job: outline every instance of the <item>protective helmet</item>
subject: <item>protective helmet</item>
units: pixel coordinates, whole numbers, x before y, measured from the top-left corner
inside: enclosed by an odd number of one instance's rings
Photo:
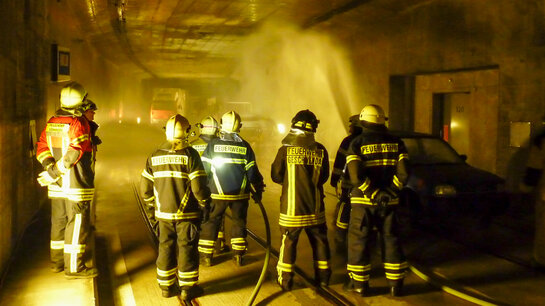
[[[200,128],[200,133],[204,135],[215,135],[219,129],[219,125],[217,121],[211,116],[207,116],[199,123],[196,125]]]
[[[353,115],[349,117],[349,126],[354,126],[359,125],[360,119],[360,115],[356,114],[358,115]]]
[[[307,109],[308,110],[303,110],[298,112],[293,118],[291,122],[291,128],[296,129],[297,129],[309,132],[316,132],[317,127],[319,122],[320,122],[316,117],[314,113]]]
[[[191,127],[188,120],[180,114],[177,114],[168,119],[165,128],[166,140],[171,142],[176,140],[180,140],[188,137]]]
[[[385,121],[388,120],[383,110],[380,106],[374,104],[370,104],[370,105],[365,106],[360,113],[359,118],[361,121],[365,121],[370,123],[379,124],[385,124]]]
[[[91,110],[96,111],[98,109],[96,103],[95,103],[91,100],[90,99],[86,99],[82,107],[83,112],[88,111],[86,110]]]
[[[221,122],[221,131],[232,133],[239,132],[242,125],[240,115],[234,111],[229,111],[223,115],[220,122]]]
[[[82,85],[76,82],[71,82],[63,87],[60,93],[60,105],[62,109],[69,110],[74,110],[80,108],[83,104],[87,96],[87,92]]]

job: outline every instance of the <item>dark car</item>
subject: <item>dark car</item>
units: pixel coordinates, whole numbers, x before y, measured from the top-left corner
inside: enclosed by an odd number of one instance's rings
[[[408,150],[411,163],[411,174],[408,182],[402,193],[402,201],[409,209],[412,223],[418,223],[428,219],[434,222],[448,218],[455,218],[461,216],[477,216],[481,222],[487,222],[495,215],[499,215],[506,210],[508,201],[504,191],[505,180],[494,174],[474,167],[466,163],[467,156],[458,154],[447,142],[440,138],[432,135],[412,132],[392,132],[403,140]]]

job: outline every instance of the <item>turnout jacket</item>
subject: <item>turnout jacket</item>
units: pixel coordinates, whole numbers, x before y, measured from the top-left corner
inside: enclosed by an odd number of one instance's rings
[[[258,168],[254,152],[249,143],[244,140],[236,133],[224,133],[220,137],[211,139],[202,155],[202,159],[207,175],[212,199],[223,200],[242,200],[250,198],[250,183],[256,191],[263,191],[264,187],[263,178]]]
[[[329,173],[329,161],[327,151],[323,145],[317,142],[310,143],[303,141],[294,141],[289,143],[285,143],[278,151],[274,161],[271,167],[271,177],[274,182],[282,185],[279,225],[285,227],[304,227],[317,225],[325,223],[325,214],[323,184],[328,181]]]
[[[198,138],[193,140],[190,144],[194,149],[198,151],[198,152],[201,157],[203,153],[211,139],[216,138],[208,135],[203,135],[201,134]]]
[[[75,202],[86,201],[91,201],[94,196],[94,175],[93,162],[94,156],[91,134],[91,128],[88,120],[83,116],[76,116],[69,112],[62,110],[58,110],[54,116],[49,119],[44,130],[43,130],[37,143],[37,159],[46,170],[56,164],[57,168],[63,173],[58,181],[48,186],[48,196],[51,198],[64,198]]]
[[[386,191],[394,196],[388,203],[388,205],[394,205],[399,204],[399,192],[407,182],[408,178],[408,154],[405,145],[401,139],[388,133],[387,127],[380,125],[375,125],[377,126],[365,127],[362,134],[353,139],[350,145],[347,158],[347,167],[352,185],[354,186],[351,192],[351,204],[376,205],[374,200],[379,191]]]
[[[210,200],[210,193],[207,183],[206,174],[203,167],[202,162],[197,151],[185,143],[178,148],[174,149],[167,148],[163,145],[148,157],[145,168],[142,173],[141,184],[141,192],[145,202],[149,204],[155,202],[155,218],[163,220],[194,220],[200,218],[200,207],[208,207]]]
[[[341,181],[341,188],[351,188],[350,180],[349,178],[348,171],[346,171],[346,159],[348,152],[349,146],[351,142],[358,134],[351,134],[343,139],[337,151],[334,162],[331,176],[330,185],[336,188],[340,179]]]

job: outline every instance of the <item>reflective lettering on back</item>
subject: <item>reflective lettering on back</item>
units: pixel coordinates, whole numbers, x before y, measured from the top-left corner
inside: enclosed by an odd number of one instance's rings
[[[324,153],[322,149],[318,149],[317,151],[313,151],[300,147],[287,147],[287,164],[302,165],[320,166],[322,165]]]
[[[230,153],[242,155],[246,155],[247,149],[246,147],[235,146],[229,145],[214,145],[214,152],[221,153]]]
[[[364,155],[368,154],[381,153],[393,153],[398,152],[398,144],[396,143],[387,143],[383,144],[373,144],[369,145],[361,146],[361,153]]]
[[[188,157],[184,155],[166,155],[162,156],[155,156],[151,158],[151,160],[152,166],[165,165],[169,164],[182,165],[187,165],[188,163]]]

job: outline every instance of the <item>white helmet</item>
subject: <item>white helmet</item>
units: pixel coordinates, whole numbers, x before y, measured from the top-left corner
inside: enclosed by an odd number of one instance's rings
[[[376,124],[385,124],[385,121],[388,120],[383,110],[380,106],[374,104],[370,104],[370,105],[365,106],[360,113],[359,118],[362,122],[363,121]]]
[[[181,115],[177,114],[168,119],[165,128],[165,132],[167,141],[172,142],[176,140],[180,140],[189,137],[189,131],[191,127],[187,119]]]
[[[198,124],[196,125],[200,128],[200,133],[204,135],[215,135],[219,129],[219,125],[217,121],[211,116],[207,116]]]
[[[63,87],[60,93],[60,105],[62,109],[67,110],[74,110],[79,108],[83,105],[88,93],[87,92],[82,85],[76,82],[71,82]]]
[[[234,111],[229,111],[222,116],[221,121],[221,129],[223,132],[232,133],[238,133],[240,130],[241,125],[242,127],[241,119],[240,115]]]

